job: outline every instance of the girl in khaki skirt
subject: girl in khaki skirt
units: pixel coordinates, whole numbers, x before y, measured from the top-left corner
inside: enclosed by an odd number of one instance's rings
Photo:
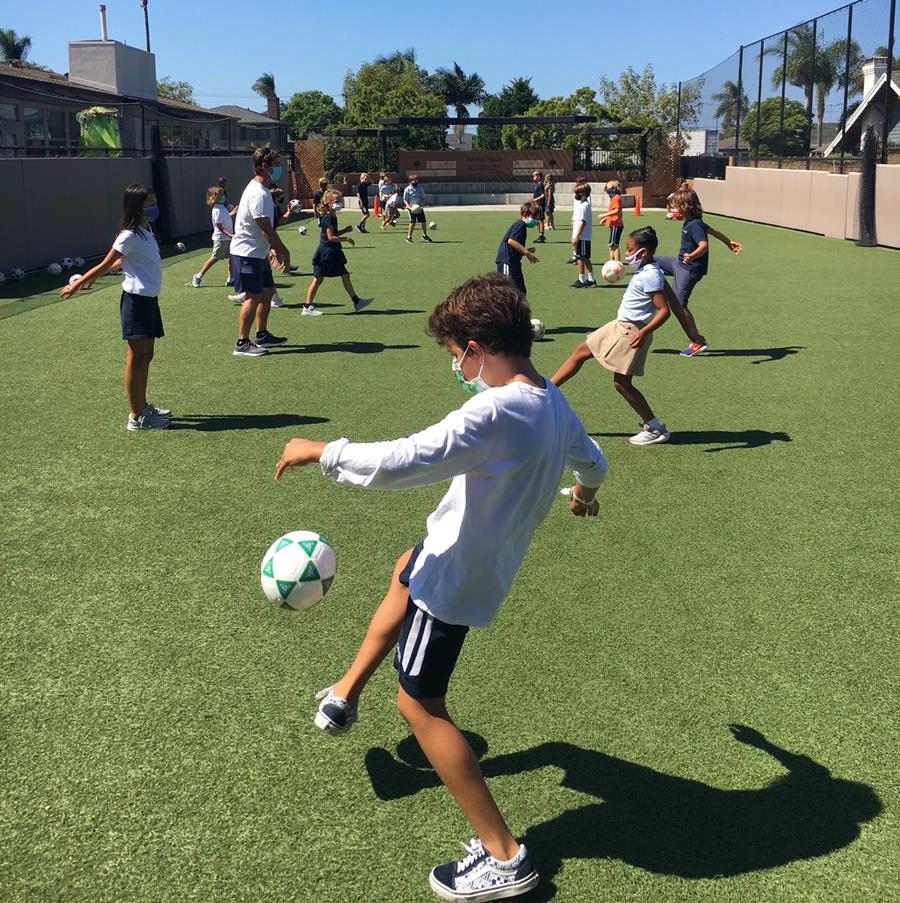
[[[654,261],[658,240],[654,228],[646,227],[631,232],[626,241],[626,262],[636,270],[625,291],[616,319],[596,330],[577,346],[550,380],[558,387],[575,375],[591,356],[613,373],[614,386],[640,418],[641,431],[628,439],[634,445],[647,445],[665,442],[669,437],[664,424],[654,415],[645,397],[633,384],[632,377],[643,375],[645,362],[652,340],[652,334],[669,316],[664,275]]]

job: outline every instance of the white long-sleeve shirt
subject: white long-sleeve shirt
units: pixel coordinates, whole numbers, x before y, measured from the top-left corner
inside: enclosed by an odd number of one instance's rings
[[[321,472],[340,483],[373,489],[398,490],[452,480],[449,490],[427,520],[427,534],[410,578],[410,594],[415,604],[438,619],[453,624],[483,627],[491,622],[510,587],[534,533],[555,500],[564,467],[572,467],[577,481],[587,487],[598,487],[606,477],[606,460],[558,389],[547,381],[543,390],[518,381],[484,391],[431,427],[405,438],[385,442],[351,443],[346,437],[327,444],[321,456]]]

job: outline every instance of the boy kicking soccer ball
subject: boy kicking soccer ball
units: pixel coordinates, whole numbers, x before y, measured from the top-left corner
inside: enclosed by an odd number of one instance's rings
[[[315,724],[327,733],[342,734],[355,724],[360,693],[385,656],[396,648],[394,665],[399,675],[398,708],[430,762],[468,820],[476,836],[463,860],[433,868],[429,886],[444,900],[487,901],[522,895],[538,884],[538,874],[525,847],[514,838],[487,787],[472,750],[448,713],[444,696],[469,628],[489,625],[509,589],[535,531],[552,506],[565,466],[574,468],[576,482],[569,507],[575,516],[596,516],[595,492],[606,476],[606,460],[558,390],[531,364],[531,312],[525,300],[503,275],[473,277],[437,306],[428,321],[428,331],[451,356],[451,371],[473,397],[438,423],[409,437],[386,442],[352,443],[343,438],[328,444],[295,438],[287,444],[276,469],[276,479],[295,466],[318,463],[324,475],[344,484],[373,489],[404,489],[452,480],[448,492],[428,519],[425,540],[399,557],[388,591],[373,617],[354,663],[335,685],[322,692]]]
[[[648,445],[664,442],[670,437],[664,425],[656,418],[645,397],[633,384],[633,377],[642,375],[654,331],[670,316],[664,275],[653,259],[658,242],[655,231],[649,226],[630,233],[626,243],[626,263],[636,270],[625,291],[616,319],[590,334],[585,341],[579,344],[550,380],[558,387],[575,375],[591,356],[612,373],[615,387],[641,419],[641,431],[628,440],[634,445]]]

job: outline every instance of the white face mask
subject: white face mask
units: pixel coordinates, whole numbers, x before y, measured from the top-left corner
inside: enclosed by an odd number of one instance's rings
[[[342,210],[344,206],[342,202],[336,202],[332,204],[332,210],[336,212]]]
[[[484,391],[491,387],[482,379],[481,374],[484,364],[483,362],[477,375],[472,380],[466,380],[463,375],[461,366],[462,362],[469,350],[468,346],[462,357],[458,362],[454,357],[451,362],[451,369],[456,375],[458,381],[463,388],[469,393],[474,395]]]

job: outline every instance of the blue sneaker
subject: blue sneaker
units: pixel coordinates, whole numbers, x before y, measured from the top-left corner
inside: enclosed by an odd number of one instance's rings
[[[476,903],[519,896],[533,889],[539,882],[539,876],[531,861],[525,846],[520,845],[518,854],[509,862],[498,861],[486,851],[478,839],[473,839],[468,845],[462,844],[469,854],[462,860],[435,867],[430,873],[429,882],[431,889],[442,899],[450,901],[476,901]]]
[[[321,703],[314,718],[315,725],[320,729],[332,735],[341,735],[350,730],[357,720],[357,708],[343,699],[332,694],[333,686],[319,691],[314,698]]]
[[[707,350],[708,346],[705,342],[699,343],[692,343],[684,351],[680,352],[680,356],[691,357],[695,356]]]

